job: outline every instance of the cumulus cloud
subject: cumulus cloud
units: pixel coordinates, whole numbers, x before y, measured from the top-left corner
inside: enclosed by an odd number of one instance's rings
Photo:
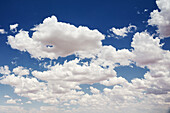
[[[4,29],[0,29],[0,34],[7,34],[7,33]]]
[[[8,95],[4,95],[4,98],[12,98]]]
[[[127,36],[127,34],[131,32],[136,31],[137,27],[134,25],[129,25],[128,27],[124,27],[119,29],[120,28],[116,28],[114,27],[109,30],[117,36],[119,36],[123,37]]]
[[[32,104],[32,102],[30,101],[25,102],[28,104]]]
[[[169,33],[170,29],[170,15],[169,17],[170,13],[170,0],[156,0],[156,3],[158,7],[160,10],[159,12],[158,9],[157,9],[150,13],[151,20],[150,18],[148,21],[149,25],[157,26],[158,28],[158,33],[160,33],[161,38],[163,38],[170,37],[170,31]]]
[[[91,30],[86,27],[76,27],[67,23],[59,22],[55,16],[47,18],[40,24],[31,29],[35,31],[30,38],[27,31],[21,31],[14,36],[8,36],[8,44],[10,44],[13,49],[17,49],[21,51],[26,51],[36,58],[47,58],[56,59],[60,56],[66,56],[75,53],[78,58],[70,61],[66,61],[62,64],[49,65],[46,71],[34,70],[30,71],[26,68],[21,66],[15,67],[11,73],[8,66],[0,67],[0,73],[4,75],[0,79],[0,84],[6,84],[10,85],[14,88],[14,92],[20,96],[26,97],[31,100],[26,103],[30,104],[32,100],[41,101],[52,105],[54,106],[43,106],[38,110],[33,110],[39,113],[48,112],[71,113],[85,113],[89,112],[94,113],[102,113],[106,112],[127,113],[158,113],[164,111],[169,107],[170,79],[170,52],[162,49],[162,45],[160,42],[160,38],[155,38],[147,32],[136,33],[133,37],[131,45],[132,50],[124,49],[118,50],[111,46],[102,46],[101,41],[104,37],[98,30]],[[150,70],[145,74],[143,79],[135,78],[129,82],[124,77],[117,77],[116,72],[113,68],[120,66],[128,66],[133,63],[143,68],[145,67]],[[125,28],[112,30],[117,35],[124,37],[133,29],[136,29],[136,26],[131,25]],[[89,94],[82,90],[80,86],[82,84],[89,84],[92,95]],[[94,83],[98,83],[105,88],[101,90],[93,87]],[[9,99],[7,103],[16,103],[22,101],[20,100]],[[80,61],[86,58],[90,59],[90,63]],[[0,106],[3,110],[8,107]],[[25,111],[21,108],[25,113],[27,112],[31,113],[31,111]]]
[[[9,104],[16,104],[17,103],[16,100],[10,99],[9,100],[8,99],[6,103]]]
[[[16,31],[17,33],[17,29],[18,25],[16,22],[16,24],[10,25],[10,30],[15,33]]]
[[[96,88],[92,87],[90,87],[91,92],[94,94],[99,94],[100,92],[101,91]]]
[[[20,66],[19,66],[15,68],[14,67],[13,71],[16,75],[21,76],[25,75],[29,75],[29,70],[28,69],[24,69],[24,67]]]
[[[6,64],[5,66],[1,66],[0,69],[0,74],[3,74],[7,75],[11,73],[11,71],[10,71],[8,66]]]
[[[108,86],[121,85],[127,83],[127,80],[125,78],[119,77],[112,77],[114,78],[109,78],[109,80],[105,80],[100,82],[102,84],[106,86]]]
[[[147,32],[143,32],[141,33],[137,33],[135,34],[132,42],[131,45],[134,49],[133,53],[135,54],[135,58],[134,59],[136,63],[137,61],[137,64],[142,65],[153,64],[151,63],[158,62],[163,56],[163,54],[159,54],[163,51],[161,48],[162,44],[161,46],[160,41],[158,38],[154,39],[153,40],[153,36],[150,36]]]
[[[103,36],[98,30],[91,30],[87,27],[83,27],[83,26],[76,27],[67,23],[59,22],[55,16],[52,16],[45,19],[44,19],[43,23],[40,24],[36,26],[32,29],[34,32],[32,36],[33,37],[29,37],[28,32],[24,31],[20,31],[17,35],[13,36],[8,36],[8,42],[11,46],[13,49],[17,49],[21,51],[25,51],[29,52],[32,56],[32,57],[39,58],[52,58],[50,59],[58,58],[58,56],[65,56],[70,55],[76,52],[77,51],[86,51],[96,49],[101,47],[102,45],[101,40],[105,39],[104,38],[104,34]]]

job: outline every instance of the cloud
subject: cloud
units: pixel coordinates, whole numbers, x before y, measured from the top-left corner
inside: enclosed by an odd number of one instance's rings
[[[8,66],[0,67],[0,73],[4,75],[0,79],[0,84],[8,84],[14,88],[14,92],[20,96],[26,97],[31,99],[25,103],[31,103],[31,100],[39,101],[49,104],[53,106],[43,106],[38,110],[32,110],[40,113],[47,112],[52,112],[66,113],[70,112],[75,113],[102,113],[106,112],[127,113],[157,113],[165,111],[169,107],[170,79],[170,51],[164,50],[163,51],[159,36],[155,38],[147,32],[138,32],[133,36],[131,44],[132,50],[124,49],[116,50],[116,48],[109,46],[102,46],[101,41],[104,37],[98,30],[91,30],[86,27],[76,27],[67,23],[59,22],[55,16],[53,16],[45,19],[42,24],[40,24],[33,28],[34,32],[30,38],[27,31],[21,31],[14,36],[8,36],[8,44],[10,44],[13,49],[17,49],[21,51],[26,51],[36,58],[45,58],[56,59],[60,56],[66,56],[72,54],[76,54],[76,59],[70,61],[66,61],[62,64],[49,65],[47,70],[43,71],[35,70],[30,70],[26,67],[19,66],[10,71]],[[116,71],[114,69],[119,66],[128,66],[132,64],[135,64],[140,67],[149,69],[142,79],[135,78],[129,82],[124,77],[117,77]],[[136,29],[136,26],[131,25],[118,30],[119,36],[126,36],[128,32],[130,32],[132,28]],[[92,94],[89,94],[81,88],[80,84],[88,84]],[[94,83],[98,83],[105,89],[101,90],[93,87]],[[16,103],[22,101],[18,99],[9,99],[7,103]],[[90,59],[90,62],[81,62],[86,58]],[[6,110],[7,107],[1,106],[0,107],[1,108]],[[31,111],[23,111],[26,112],[31,113]]]
[[[77,56],[81,59],[88,58],[92,59],[91,63],[92,62],[95,63],[95,64],[104,66],[105,67],[109,66],[114,68],[116,66],[120,66],[117,64],[124,65],[129,65],[131,63],[130,58],[131,60],[134,56],[132,52],[131,52],[127,49],[115,50],[117,49],[112,46],[104,46],[99,49],[86,52],[77,52],[76,55]]]
[[[16,100],[10,99],[9,100],[8,99],[6,103],[9,104],[16,104],[17,103]]]
[[[100,92],[101,91],[95,88],[91,87],[90,88],[91,92],[94,94],[99,94]]]
[[[144,66],[148,64],[153,64],[151,63],[158,62],[163,56],[163,54],[160,54],[164,51],[161,48],[162,44],[161,46],[160,41],[158,38],[158,37],[155,39],[146,32],[141,32],[143,33],[136,33],[133,38],[132,40],[133,40],[131,44],[131,45],[134,49],[133,54],[135,54],[136,57],[134,59],[135,63],[136,61],[138,66],[138,64],[140,65],[144,65]]]
[[[158,27],[158,34],[159,32],[161,37],[159,38],[163,38],[170,37],[170,31],[169,33],[170,29],[170,15],[169,17],[170,13],[170,0],[157,0],[156,3],[158,7],[160,10],[159,12],[158,9],[153,11],[153,12],[150,13],[151,20],[150,18],[148,21],[149,25],[156,26]]]
[[[19,66],[15,68],[14,67],[13,71],[15,74],[16,75],[21,76],[25,75],[29,75],[29,70],[28,69],[24,69],[24,67],[20,66]]]
[[[109,30],[117,36],[119,36],[123,37],[127,36],[127,34],[131,32],[136,31],[137,27],[134,25],[129,25],[128,27],[124,27],[119,29],[114,27]]]
[[[32,29],[34,32],[32,36],[33,37],[29,37],[28,32],[24,31],[20,31],[19,33],[14,36],[8,36],[8,43],[13,49],[17,49],[21,51],[25,51],[29,52],[32,56],[32,57],[39,58],[49,58],[51,59],[58,58],[58,56],[65,56],[73,54],[78,51],[86,51],[96,49],[101,47],[102,45],[101,40],[105,39],[104,38],[104,34],[103,36],[98,30],[90,30],[89,28],[81,26],[77,27],[74,26],[67,23],[59,22],[55,16],[52,16],[45,19],[44,19],[43,23],[40,24],[36,26]]]
[[[147,32],[144,32],[140,33],[136,33],[133,38],[132,45],[132,47],[135,49],[132,51],[135,56],[133,60],[135,61],[138,66],[144,67],[146,66],[150,71],[145,74],[144,77],[146,79],[138,81],[138,85],[141,85],[138,87],[142,87],[145,89],[147,93],[152,94],[159,95],[164,94],[168,94],[168,93],[170,90],[170,84],[168,81],[170,80],[169,76],[170,72],[169,70],[170,66],[170,51],[164,50],[160,47],[162,47],[162,44],[160,44],[160,39],[158,38],[153,38],[153,36],[150,36]]]
[[[0,29],[0,34],[7,34],[7,33],[4,29]]]
[[[32,102],[30,101],[25,102],[28,104],[32,104]]]
[[[106,86],[111,86],[118,85],[122,85],[128,82],[127,81],[125,78],[119,77],[113,77],[115,78],[111,78],[108,80],[101,81],[100,83]]]
[[[8,66],[6,64],[5,66],[1,66],[0,69],[0,74],[3,74],[7,75],[11,73],[11,71],[10,71]]]
[[[4,98],[12,98],[8,95],[4,95]]]
[[[16,31],[17,33],[17,30],[18,24],[12,24],[14,25],[10,25],[10,30],[15,33]]]

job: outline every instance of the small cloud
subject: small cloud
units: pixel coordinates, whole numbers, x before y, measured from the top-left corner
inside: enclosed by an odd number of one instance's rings
[[[25,102],[28,104],[32,104],[32,102],[30,101]]]
[[[8,95],[4,95],[4,98],[12,98]]]
[[[11,73],[11,71],[10,71],[8,66],[4,65],[6,66],[1,66],[0,69],[0,74],[4,74],[7,75]]]
[[[0,29],[0,34],[7,34],[7,33],[4,29]]]
[[[138,10],[137,13],[137,14],[141,14]]]
[[[12,24],[14,25],[10,25],[10,29],[13,33],[17,32],[17,30],[18,24]]]
[[[21,102],[23,100],[19,99],[12,99],[12,98],[6,101],[7,104],[20,104],[16,102]]]
[[[147,12],[148,10],[149,9],[144,9],[144,12]]]
[[[6,103],[9,104],[16,104],[17,103],[16,100],[12,99],[9,99],[9,101],[8,99]]]
[[[136,31],[137,27],[135,25],[131,25],[131,23],[128,27],[124,27],[119,29],[120,28],[116,28],[114,27],[109,30],[112,32],[109,36],[110,37],[112,37],[116,35],[117,36],[119,36],[123,37],[127,36],[128,33],[133,33],[131,32]],[[119,37],[115,37],[117,38]],[[112,35],[112,33],[113,33],[113,34]]]

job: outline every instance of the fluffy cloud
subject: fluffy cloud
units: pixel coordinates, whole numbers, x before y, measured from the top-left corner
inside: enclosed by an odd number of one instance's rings
[[[90,89],[93,94],[97,94],[100,93],[100,90],[96,89],[97,88],[90,87]]]
[[[30,39],[28,32],[24,31],[20,31],[15,37],[13,36],[8,36],[8,42],[11,46],[13,49],[17,49],[21,51],[25,51],[29,52],[32,56],[32,57],[39,58],[52,58],[50,59],[58,58],[58,56],[66,56],[74,53],[77,51],[86,51],[96,49],[101,47],[102,45],[101,40],[104,39],[104,35],[103,35],[97,30],[90,30],[90,29],[86,27],[80,26],[78,28],[73,25],[67,24],[69,23],[58,22],[57,18],[54,16],[52,16],[45,19],[44,19],[43,23],[38,25],[34,28],[31,30],[35,31]]]
[[[86,112],[95,113],[113,112],[120,113],[144,113],[156,113],[165,112],[169,108],[170,78],[170,52],[161,48],[163,44],[160,44],[160,38],[155,38],[146,32],[136,33],[133,37],[131,45],[133,48],[132,50],[124,49],[118,50],[111,46],[102,46],[101,40],[105,38],[98,30],[91,30],[86,27],[78,27],[65,23],[59,22],[55,16],[47,18],[40,24],[33,28],[34,32],[30,38],[27,31],[21,31],[14,36],[8,36],[8,44],[10,44],[13,49],[17,49],[21,51],[26,51],[36,58],[45,58],[56,59],[60,56],[66,56],[75,53],[78,58],[68,62],[66,61],[62,64],[49,65],[47,70],[43,71],[34,70],[31,72],[26,68],[19,66],[13,69],[12,74],[8,66],[0,67],[0,73],[4,75],[0,79],[0,84],[6,84],[10,85],[14,88],[14,92],[20,96],[27,97],[32,100],[41,101],[52,105],[54,106],[43,106],[38,110],[26,111],[22,108],[19,107],[15,109],[20,109],[25,113],[29,113],[33,112],[42,113],[46,112],[55,113],[88,113]],[[138,66],[142,67],[146,67],[150,70],[145,74],[143,79],[135,78],[129,82],[124,77],[117,77],[114,68],[118,66],[127,66],[132,63],[134,63]],[[125,37],[132,29],[136,29],[136,26],[130,25],[131,26],[120,29],[112,28],[112,32],[120,36]],[[90,86],[91,95],[82,90],[80,84],[89,84]],[[104,89],[100,90],[93,87],[94,83],[100,83]],[[10,99],[6,103],[16,103],[22,100]],[[8,107],[0,106],[0,111],[4,112],[4,108],[8,113]],[[91,62],[80,62],[85,58],[89,58]],[[10,109],[14,109],[14,107],[9,108]],[[31,103],[31,101],[25,103]]]
[[[19,66],[15,68],[14,67],[13,71],[15,74],[16,75],[21,76],[25,75],[29,75],[29,70],[28,69],[24,69],[24,67],[20,66]]]
[[[134,48],[133,52],[135,56],[133,60],[135,61],[137,65],[143,67],[147,66],[147,67],[150,71],[151,72],[147,72],[144,76],[145,79],[144,80],[136,81],[136,83],[140,84],[140,87],[143,87],[146,91],[147,93],[152,94],[160,95],[163,94],[168,94],[170,90],[170,85],[168,81],[170,80],[169,78],[170,74],[169,67],[170,69],[170,51],[164,50],[161,48],[160,39],[158,38],[154,38],[147,33],[145,32],[141,32],[143,33],[136,33],[134,36],[132,44],[132,48],[133,46]]]
[[[112,78],[111,78],[108,80],[101,81],[100,83],[106,86],[111,86],[118,85],[122,85],[128,82],[127,81],[125,78],[119,77],[114,77]]]
[[[170,37],[170,31],[169,33],[170,29],[170,15],[169,17],[170,13],[170,0],[157,0],[156,3],[158,7],[160,10],[161,11],[155,10],[152,12],[150,14],[151,19],[148,20],[148,22],[149,24],[154,26],[155,24],[158,28],[158,33],[160,33],[161,37],[161,38]]]
[[[6,66],[1,66],[0,69],[0,74],[4,74],[7,75],[11,73],[11,71],[10,71],[8,66],[4,65]]]
[[[0,34],[7,34],[7,33],[4,29],[0,29]]]
[[[4,95],[4,98],[12,98],[8,95]]]
[[[143,32],[141,33],[137,33],[135,34],[132,42],[131,45],[134,49],[133,54],[135,55],[134,59],[135,63],[136,61],[138,66],[138,64],[140,65],[144,65],[144,66],[148,64],[151,64],[159,61],[163,56],[163,54],[159,54],[163,51],[160,47],[163,45],[160,44],[160,40],[158,38],[154,39],[153,40],[153,36],[150,36],[147,32]]]
[[[79,60],[75,59],[75,60],[68,62],[66,62],[62,65],[57,64],[57,65],[51,67],[50,70],[42,72],[37,71],[33,71],[32,74],[36,77],[42,80],[51,81],[58,81],[58,83],[63,82],[61,81],[65,82],[64,84],[66,85],[67,82],[72,82],[80,84],[89,84],[96,83],[100,81],[104,80],[110,77],[116,76],[116,72],[111,68],[105,69],[93,63],[92,62],[89,66],[87,65],[81,65],[83,66],[76,64],[79,63]],[[71,87],[71,85],[68,86]]]
[[[25,102],[28,104],[32,104],[32,102],[30,101]]]
[[[128,27],[124,27],[119,29],[114,27],[109,30],[114,33],[116,36],[120,36],[124,37],[127,36],[128,33],[131,32],[135,31],[137,28],[135,25],[129,25]]]
[[[9,104],[17,104],[17,100],[11,99],[9,99],[9,101],[8,99],[6,103]]]
[[[80,59],[89,58],[93,60],[91,62],[95,63],[93,64],[101,65],[105,67],[109,66],[114,68],[116,66],[120,66],[117,64],[124,65],[129,65],[131,62],[131,58],[132,60],[134,56],[132,52],[131,52],[127,49],[115,50],[117,49],[112,46],[104,46],[99,49],[91,51],[85,52],[77,52],[76,54]]]
[[[16,31],[17,33],[17,30],[18,24],[12,24],[14,25],[10,25],[10,30],[15,33]]]

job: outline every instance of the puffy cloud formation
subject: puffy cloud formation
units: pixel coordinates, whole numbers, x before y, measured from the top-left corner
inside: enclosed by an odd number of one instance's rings
[[[120,36],[124,37],[127,36],[128,33],[131,32],[135,31],[137,28],[135,25],[129,25],[128,27],[124,27],[119,29],[114,27],[109,30],[114,33],[116,36]]]
[[[134,52],[135,57],[134,59],[137,64],[146,66],[145,65],[154,63],[159,61],[163,56],[164,55],[160,53],[163,53],[163,50],[159,47],[163,46],[160,44],[160,39],[156,38],[157,39],[153,39],[153,36],[150,36],[147,32],[143,32],[141,33],[137,33],[134,35],[133,42],[131,44],[134,49],[133,54]]]
[[[13,71],[16,75],[21,76],[25,75],[29,75],[29,70],[28,69],[24,69],[24,67],[20,66],[19,66],[15,68],[14,67]]]
[[[23,100],[19,99],[10,99],[5,102],[8,104],[19,104],[16,102],[21,102]]]
[[[7,33],[4,29],[0,29],[0,34],[7,34]]]
[[[3,74],[7,75],[11,73],[11,71],[10,71],[8,66],[6,64],[5,66],[1,66],[0,69],[0,74]]]
[[[77,113],[86,113],[87,111],[93,113],[114,112],[119,113],[123,113],[125,112],[130,113],[134,112],[143,113],[143,112],[148,113],[155,112],[153,113],[167,112],[169,104],[168,98],[169,99],[170,84],[169,84],[170,52],[166,50],[161,49],[160,38],[154,38],[146,32],[141,33],[136,33],[133,38],[132,44],[133,50],[131,51],[124,49],[116,51],[114,47],[108,46],[104,46],[99,49],[87,52],[79,52],[80,59],[87,57],[92,59],[89,65],[85,61],[80,66],[80,60],[77,59],[67,62],[62,65],[58,64],[49,67],[48,71],[32,71],[33,78],[30,78],[12,74],[8,71],[8,76],[4,76],[0,81],[0,83],[4,84],[8,84],[14,87],[14,92],[21,96],[27,97],[31,100],[43,101],[45,103],[49,103],[55,106],[42,106],[40,110],[36,110],[37,113],[39,112],[41,113],[49,111],[52,113],[58,112],[59,113],[70,113],[68,112]],[[137,65],[142,67],[146,66],[150,70],[145,74],[143,79],[136,78],[129,82],[124,78],[122,77],[116,77],[116,74],[113,68],[120,65],[129,65],[135,61]],[[80,90],[79,84],[92,84],[97,82],[106,86],[111,86],[114,88],[105,88],[101,91],[91,86],[89,90],[93,93],[91,95]],[[74,105],[79,107],[75,108],[69,108]],[[62,109],[62,107],[66,107],[68,109]],[[129,109],[130,106],[134,106],[133,108]],[[30,113],[32,111],[24,111]],[[149,51],[151,50],[156,52]],[[149,53],[152,52],[152,55]]]
[[[75,53],[78,58],[70,61],[66,61],[62,64],[49,65],[47,70],[43,71],[33,70],[29,70],[21,66],[15,67],[11,73],[8,66],[0,67],[0,73],[4,75],[0,79],[0,84],[6,84],[10,85],[14,88],[14,92],[20,96],[26,97],[32,100],[40,101],[53,105],[51,106],[41,106],[39,110],[31,109],[26,111],[23,107],[0,106],[0,112],[8,112],[8,109],[17,109],[15,111],[27,113],[43,113],[47,112],[54,113],[88,113],[86,112],[95,113],[109,113],[113,112],[118,113],[154,113],[167,112],[170,103],[169,99],[170,89],[170,69],[170,51],[162,49],[162,44],[160,44],[160,38],[155,38],[147,32],[136,33],[133,37],[131,44],[132,50],[124,49],[118,50],[111,46],[102,46],[101,41],[104,37],[101,33],[96,30],[90,30],[86,27],[76,27],[72,25],[60,22],[58,22],[55,16],[44,19],[42,24],[37,25],[33,30],[36,30],[30,38],[27,31],[20,31],[17,35],[8,37],[8,42],[13,49],[17,49],[21,51],[26,51],[36,58],[47,58],[56,59],[60,56],[66,56]],[[129,82],[124,77],[117,77],[114,68],[118,66],[130,66],[132,63],[143,68],[147,67],[149,70],[142,79],[135,78]],[[89,84],[90,94],[84,91],[80,86],[84,84]],[[104,88],[99,89],[93,86],[96,82]],[[127,35],[127,31],[130,31],[131,27],[125,27],[125,35]],[[10,99],[8,103],[16,103],[17,100]],[[90,59],[90,61],[81,62],[86,58]],[[32,103],[29,100],[27,104]],[[120,35],[124,36],[123,33]]]
[[[93,94],[97,94],[100,93],[100,90],[96,89],[97,88],[90,87],[90,89]]]
[[[14,25],[10,25],[10,30],[15,33],[16,31],[17,33],[17,30],[18,24],[12,24]]]
[[[16,100],[10,99],[9,101],[8,99],[6,103],[9,104],[16,104]]]
[[[32,104],[32,102],[30,101],[25,102],[28,104]]]
[[[4,95],[4,98],[12,98],[8,95]]]
[[[110,112],[123,113],[125,112],[130,113],[134,112],[143,113],[143,112],[148,113],[155,112],[153,113],[167,112],[169,104],[170,104],[169,100],[170,86],[169,82],[170,70],[170,52],[161,48],[160,39],[158,38],[154,38],[146,32],[141,32],[134,35],[132,43],[133,50],[131,51],[124,49],[116,51],[114,47],[110,46],[104,46],[99,49],[87,52],[79,52],[78,54],[81,60],[86,57],[92,59],[90,64],[81,61],[82,65],[79,64],[80,60],[76,59],[68,62],[64,62],[64,65],[58,64],[49,67],[48,71],[32,71],[33,78],[29,78],[17,75],[15,76],[9,73],[9,75],[0,80],[0,83],[4,84],[8,84],[14,87],[14,92],[21,96],[27,97],[31,100],[36,100],[41,101],[54,105],[49,107],[43,106],[37,112],[43,113],[49,111],[52,113],[58,112],[59,113],[70,113],[68,112],[77,113],[86,113],[88,110],[92,113],[97,113]],[[137,66],[143,67],[147,66],[150,71],[145,74],[143,79],[136,78],[128,82],[125,78],[121,77],[116,77],[116,74],[114,70],[115,67],[121,65],[129,65],[135,61]],[[101,91],[93,86],[90,86],[91,95],[87,93],[83,92],[79,86],[81,84],[92,84],[97,82],[106,86],[111,86],[114,88],[105,88]],[[74,105],[74,106],[80,106],[76,108],[69,108]],[[134,106],[133,108],[129,109],[130,106]],[[64,107],[69,109],[60,109]]]
[[[55,16],[52,16],[45,19],[44,19],[43,23],[38,25],[34,28],[31,30],[35,31],[32,36],[30,38],[27,31],[20,31],[17,35],[8,37],[8,42],[11,46],[13,49],[17,49],[21,51],[25,51],[29,52],[32,56],[32,57],[39,58],[49,58],[51,59],[58,58],[58,56],[65,56],[70,55],[78,51],[86,51],[96,49],[101,47],[102,45],[101,40],[105,39],[104,38],[104,34],[103,36],[98,30],[90,30],[89,28],[81,26],[77,27],[74,26],[67,23],[59,22]]]
[[[159,12],[158,9],[153,11],[153,12],[150,13],[151,20],[150,18],[148,21],[148,23],[151,25],[156,25],[158,28],[158,33],[160,33],[162,39],[163,38],[170,37],[170,31],[169,33],[170,29],[170,15],[169,17],[170,13],[170,0],[157,0],[156,3],[158,7],[160,10]]]

